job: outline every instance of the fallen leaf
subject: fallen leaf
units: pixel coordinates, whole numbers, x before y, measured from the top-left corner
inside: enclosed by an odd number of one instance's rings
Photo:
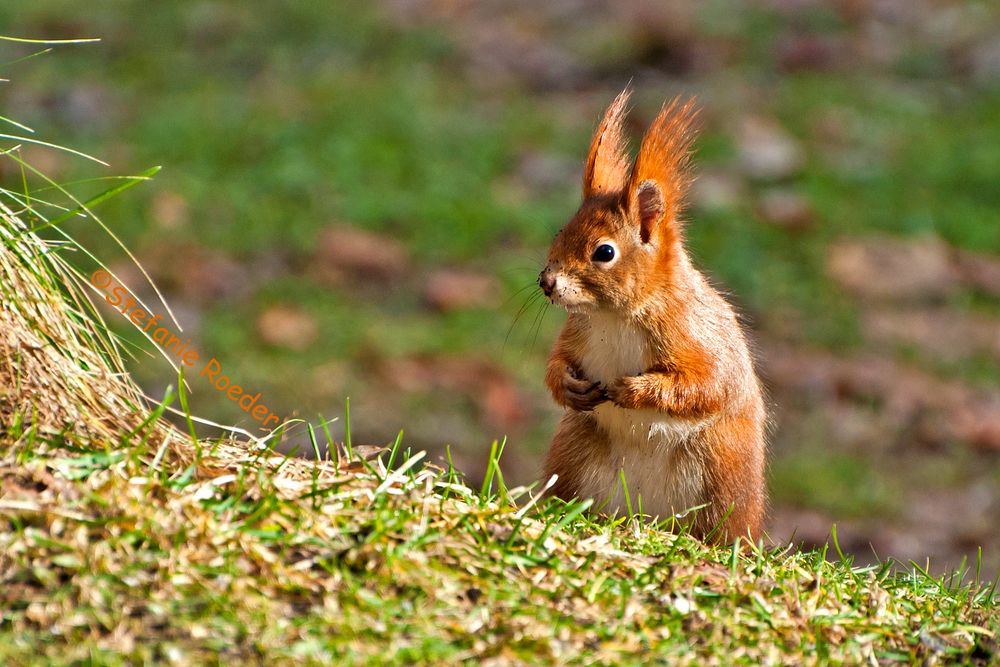
[[[144,264],[158,286],[166,292],[175,294],[185,300],[201,305],[222,300],[235,301],[246,298],[253,290],[254,282],[251,274],[244,265],[223,252],[206,248],[196,243],[160,242],[145,248],[142,254]],[[142,285],[129,285],[136,289]]]
[[[874,299],[923,301],[943,298],[955,292],[959,287],[959,274],[950,259],[948,246],[938,239],[931,237],[904,239],[881,236],[875,236],[860,240],[850,239],[836,243],[829,249],[828,270],[834,281],[844,288],[863,298]]]
[[[481,418],[491,429],[506,431],[524,426],[530,417],[529,400],[505,370],[490,361],[469,357],[453,355],[449,356],[426,356],[386,359],[379,362],[376,372],[383,382],[399,390],[414,392],[443,391],[459,393],[469,397],[476,404]]]
[[[785,189],[769,189],[763,193],[758,203],[758,214],[764,222],[791,231],[801,231],[811,227],[815,217],[812,207],[806,198],[791,190]]]
[[[424,290],[424,298],[431,307],[441,311],[449,311],[476,308],[486,308],[496,305],[500,292],[499,282],[492,276],[464,270],[442,269],[431,273],[427,278]]]
[[[692,184],[691,191],[692,206],[712,211],[729,210],[739,205],[746,195],[746,188],[741,178],[732,172],[717,170],[700,172]]]
[[[185,226],[189,220],[189,208],[187,200],[180,194],[168,191],[161,191],[154,196],[151,207],[152,216],[157,225],[163,229],[173,231]]]
[[[1000,451],[1000,390],[975,388],[957,380],[942,379],[916,368],[874,353],[844,358],[828,352],[772,343],[762,346],[762,374],[787,410],[807,400],[811,409],[820,403],[831,401],[853,401],[863,405],[878,402],[878,417],[885,420],[886,431],[911,443],[915,440],[945,446],[956,441],[964,442],[984,450]]]
[[[337,284],[347,279],[358,281],[363,280],[387,281],[405,275],[409,262],[407,251],[402,242],[387,236],[341,224],[329,226],[322,230],[317,241],[313,265],[320,278]]]
[[[881,308],[871,310],[863,314],[863,329],[867,337],[874,341],[906,344],[918,348],[931,357],[955,361],[979,353],[990,354],[1000,362],[1000,320],[946,307],[898,310]]]
[[[956,250],[953,255],[954,263],[963,283],[976,290],[1000,299],[1000,258],[988,255]]]
[[[773,119],[761,116],[748,116],[743,118],[736,133],[736,138],[741,168],[750,177],[762,180],[781,180],[789,178],[799,172],[804,164],[804,153],[796,140]]]
[[[847,56],[851,55],[846,45],[835,37],[810,33],[793,33],[779,38],[775,47],[777,64],[780,69],[789,72],[814,71],[830,71],[847,63]]]
[[[286,304],[276,304],[269,307],[258,316],[256,323],[257,332],[263,342],[273,346],[285,348],[297,351],[301,351],[309,347],[318,337],[318,327],[313,317],[308,313],[297,306]]]
[[[485,380],[476,398],[484,419],[493,430],[506,431],[524,426],[529,418],[530,413],[526,406],[527,399],[522,393],[514,381],[498,370]]]

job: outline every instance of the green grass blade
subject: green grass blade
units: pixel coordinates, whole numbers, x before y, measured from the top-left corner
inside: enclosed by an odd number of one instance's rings
[[[47,222],[32,229],[32,234],[44,229],[58,225],[67,220],[77,216],[84,215],[92,208],[142,182],[150,180],[161,170],[161,166],[154,166],[135,176],[123,177],[125,181],[106,190],[95,196],[73,209],[66,212]]]

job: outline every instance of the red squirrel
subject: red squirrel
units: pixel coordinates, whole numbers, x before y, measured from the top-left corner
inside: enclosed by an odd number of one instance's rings
[[[645,135],[631,168],[622,127],[629,93],[627,88],[609,106],[593,137],[585,163],[582,204],[573,218],[555,237],[538,283],[548,299],[568,311],[568,318],[550,353],[545,380],[556,402],[566,408],[551,443],[545,463],[546,477],[559,476],[549,492],[563,499],[592,498],[601,512],[623,514],[627,506],[622,476],[633,508],[663,519],[703,504],[689,525],[694,536],[730,541],[738,536],[757,540],[765,511],[765,404],[746,339],[732,307],[695,267],[685,249],[680,218],[689,178],[689,152],[693,134],[694,105],[676,99],[664,105]]]

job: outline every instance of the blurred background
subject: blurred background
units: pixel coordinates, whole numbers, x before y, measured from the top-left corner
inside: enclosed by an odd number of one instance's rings
[[[635,90],[630,130],[635,141],[666,97],[696,94],[703,111],[687,231],[695,261],[729,294],[750,323],[773,407],[771,537],[821,545],[836,522],[841,546],[863,562],[890,556],[945,570],[984,547],[987,572],[1000,568],[1000,11],[999,3],[938,0],[781,0],[674,2],[391,0],[368,3],[212,2],[167,3],[38,1],[0,5],[0,34],[41,38],[100,37],[100,43],[55,48],[52,53],[2,68],[1,113],[31,125],[43,139],[94,153],[111,163],[107,169],[60,152],[25,145],[24,158],[62,183],[164,167],[154,181],[129,191],[98,210],[157,282],[198,350],[283,416],[341,418],[349,396],[354,443],[385,444],[404,428],[404,443],[441,458],[446,448],[473,482],[482,475],[491,441],[507,436],[504,471],[511,484],[533,482],[559,413],[541,384],[546,353],[565,315],[532,299],[548,241],[578,206],[582,162],[591,132],[606,104],[630,81]],[[177,376],[113,313],[108,320],[140,349],[130,367],[150,395],[158,398]],[[70,222],[65,229],[83,240],[133,288],[144,291],[142,276],[104,236],[84,222]],[[193,378],[192,411],[211,419],[253,428],[255,422],[202,379]],[[0,42],[3,63],[38,48]],[[16,185],[21,177],[7,165],[0,181]]]

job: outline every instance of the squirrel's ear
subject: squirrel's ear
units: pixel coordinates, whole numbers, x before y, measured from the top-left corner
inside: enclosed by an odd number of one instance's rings
[[[693,99],[681,104],[678,97],[664,105],[646,133],[627,185],[628,206],[640,222],[640,235],[644,243],[649,241],[656,231],[671,232],[670,236],[676,238],[676,219],[683,206],[683,200],[689,180],[688,167],[690,145],[693,138],[693,122],[696,114]]]
[[[649,179],[638,184],[634,195],[635,207],[640,223],[640,237],[643,243],[648,243],[654,229],[663,218],[665,211],[665,204],[662,190],[655,180]]]
[[[628,178],[629,163],[622,126],[627,104],[631,91],[627,88],[618,95],[605,112],[603,119],[594,134],[586,160],[583,181],[583,193],[585,199],[595,195],[622,191]]]

